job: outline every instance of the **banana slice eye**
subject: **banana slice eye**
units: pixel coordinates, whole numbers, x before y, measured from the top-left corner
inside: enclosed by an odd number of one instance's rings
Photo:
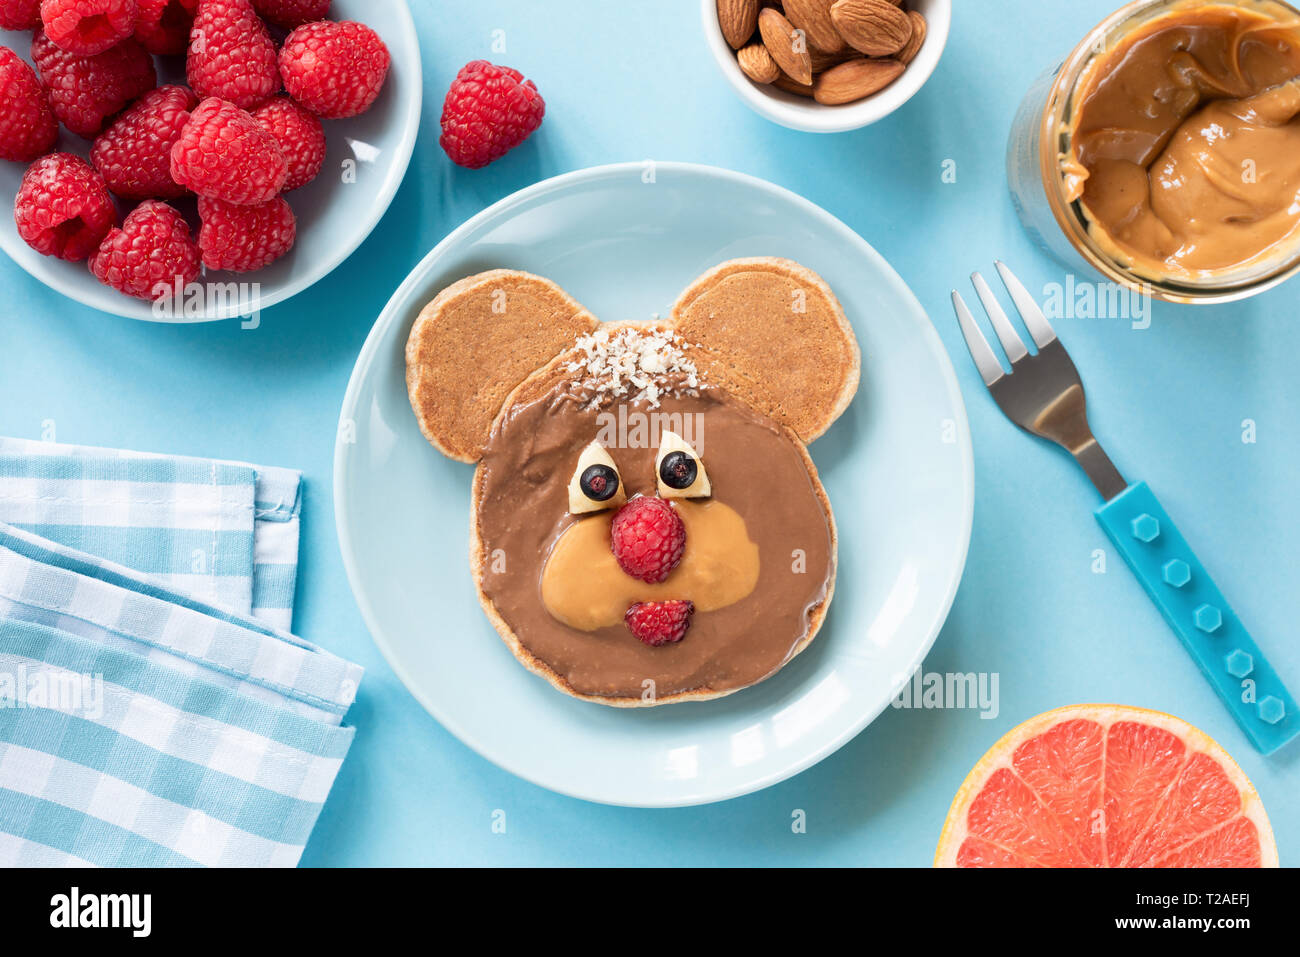
[[[666,498],[687,498],[706,497],[711,495],[711,486],[703,463],[694,449],[679,435],[665,429],[661,434],[661,441],[656,460],[656,478],[660,496]]]
[[[605,448],[593,440],[580,455],[568,488],[569,510],[571,514],[583,514],[621,506],[627,499],[626,492],[614,461]]]

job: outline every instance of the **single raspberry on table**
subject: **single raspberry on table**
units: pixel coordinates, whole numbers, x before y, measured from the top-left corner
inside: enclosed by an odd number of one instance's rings
[[[325,119],[341,119],[358,115],[369,109],[381,91],[391,64],[390,53],[378,34],[363,24],[349,21],[337,22],[322,21],[302,25],[288,35],[280,52],[279,64],[286,91],[305,108]]]
[[[202,223],[199,235],[199,243],[204,265],[211,270],[246,272],[263,268],[285,255],[293,247],[296,237],[296,219],[288,203],[281,196],[256,206],[240,206],[200,196],[198,207]]]
[[[137,12],[136,0],[41,0],[40,12],[44,31],[55,45],[67,52],[83,56],[89,56],[105,51],[131,36],[134,32]]]
[[[195,108],[171,150],[170,165],[172,179],[199,195],[241,205],[255,205],[267,202],[280,193],[288,175],[287,161],[274,136],[249,113],[219,98],[207,98]]]
[[[179,55],[187,51],[195,14],[199,0],[137,0],[137,14],[134,37],[150,54],[163,55]]]
[[[200,274],[200,251],[192,237],[189,225],[181,214],[167,203],[148,199],[130,213],[119,228],[111,230],[89,262],[90,271],[101,282],[127,295],[148,300],[163,298],[195,281]]]
[[[329,13],[331,0],[253,0],[253,4],[258,13],[267,21],[287,29],[293,29],[305,23],[327,19]]]
[[[87,57],[72,54],[60,49],[42,32],[37,34],[32,43],[32,58],[48,91],[55,116],[74,134],[93,139],[102,129],[106,119],[115,115],[135,99],[157,85],[153,58],[134,39],[124,41],[102,53]]]
[[[191,34],[186,69],[189,84],[200,97],[219,97],[243,108],[250,108],[277,92],[281,85],[276,49],[264,23],[257,15],[249,0],[201,0]]]
[[[638,496],[631,499],[616,512],[611,521],[611,547],[618,564],[628,575],[649,583],[661,583],[682,560],[686,539],[686,529],[680,517],[670,503],[658,497]]]
[[[0,0],[0,29],[17,31],[22,30],[33,30],[41,27],[41,19],[40,10],[41,0]]]
[[[30,162],[53,148],[58,136],[58,124],[51,108],[48,96],[34,70],[12,50],[6,47],[0,47],[0,159],[22,162]]]
[[[636,603],[630,606],[625,615],[625,623],[632,634],[645,644],[655,646],[681,641],[685,636],[695,609],[693,602],[686,600],[663,601]]]
[[[442,115],[440,145],[455,164],[477,170],[498,159],[520,144],[540,126],[545,112],[545,104],[535,85],[518,71],[479,60],[469,63],[460,70],[448,91]]]
[[[14,216],[19,235],[29,245],[42,254],[70,261],[82,261],[92,254],[117,222],[117,213],[102,177],[85,161],[69,153],[53,153],[36,160],[25,173],[15,199]]]
[[[253,110],[252,114],[275,138],[285,156],[288,167],[288,175],[282,189],[286,192],[299,188],[315,179],[322,168],[326,155],[326,139],[321,122],[316,116],[286,97],[279,97]]]
[[[179,86],[164,86],[145,94],[123,113],[95,140],[90,153],[91,164],[104,176],[110,191],[125,199],[159,199],[180,197],[188,191],[171,176],[170,155],[172,147],[179,139],[197,99],[189,89]]]

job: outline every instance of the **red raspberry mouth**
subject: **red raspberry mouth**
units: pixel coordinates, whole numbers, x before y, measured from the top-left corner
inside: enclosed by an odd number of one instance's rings
[[[656,647],[679,642],[685,637],[695,610],[694,603],[688,600],[667,600],[669,601],[641,602],[631,604],[625,616],[625,623],[633,635],[645,644]]]

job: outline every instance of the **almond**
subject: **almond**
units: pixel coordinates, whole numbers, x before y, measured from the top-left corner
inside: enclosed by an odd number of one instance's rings
[[[804,30],[811,48],[828,53],[837,53],[845,47],[845,43],[831,18],[830,9],[834,0],[785,0],[784,5],[785,16],[795,27]]]
[[[833,53],[826,53],[814,47],[809,48],[812,71],[816,75],[847,60],[862,56],[858,52],[846,46],[843,50]]]
[[[752,43],[740,49],[737,53],[738,64],[745,75],[755,82],[762,84],[770,84],[778,78],[781,72],[778,66],[762,43]]]
[[[913,28],[912,21],[906,13],[886,0],[836,0],[831,9],[831,17],[839,33],[850,46],[869,56],[883,57],[898,53],[908,44]]]
[[[800,96],[812,98],[814,89],[812,85],[799,83],[785,73],[781,73],[775,81],[771,84],[778,89]]]
[[[719,24],[725,40],[732,48],[737,50],[746,45],[754,33],[759,12],[759,0],[717,0]]]
[[[803,85],[810,85],[812,80],[811,60],[806,37],[803,31],[795,29],[787,18],[773,8],[764,8],[758,18],[758,27],[764,45],[778,66],[796,82]]]
[[[828,70],[818,77],[813,88],[813,94],[816,101],[827,105],[836,105],[852,102],[871,95],[885,88],[904,72],[905,65],[895,59],[872,59],[860,58],[843,63]]]
[[[912,22],[912,34],[907,44],[896,56],[904,65],[909,64],[919,52],[924,43],[928,31],[927,22],[922,14],[911,10],[908,15]]]

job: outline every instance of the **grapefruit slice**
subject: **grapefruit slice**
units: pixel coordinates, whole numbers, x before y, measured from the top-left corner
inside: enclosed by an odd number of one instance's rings
[[[1217,742],[1180,719],[1164,713],[1119,705],[1089,704],[1059,708],[1026,721],[1001,738],[973,768],[953,801],[938,845],[935,867],[1277,867],[1277,851],[1269,821],[1253,785]]]

